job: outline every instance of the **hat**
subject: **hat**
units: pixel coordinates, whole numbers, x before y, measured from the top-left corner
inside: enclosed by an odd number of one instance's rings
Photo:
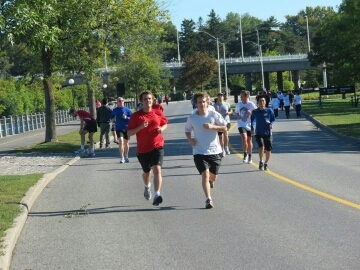
[[[224,93],[221,93],[221,92],[216,95],[218,96],[224,96]]]
[[[75,113],[73,112],[77,112],[76,111],[73,107],[72,109],[69,109],[71,110],[67,113],[71,115]]]

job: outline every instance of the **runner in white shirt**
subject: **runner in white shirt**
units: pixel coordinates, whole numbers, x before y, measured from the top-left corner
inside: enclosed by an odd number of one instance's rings
[[[221,157],[222,149],[219,141],[218,132],[226,132],[226,122],[222,116],[217,112],[208,110],[209,102],[208,95],[203,92],[194,94],[194,97],[198,111],[188,117],[185,127],[185,135],[190,145],[192,146],[195,166],[202,177],[202,185],[206,198],[205,208],[209,209],[213,207],[213,203],[209,189],[213,187],[213,183],[216,179],[221,163]]]
[[[243,163],[252,163],[252,158],[251,158],[253,146],[252,140],[251,127],[251,115],[253,110],[258,107],[250,100],[250,92],[246,90],[242,90],[240,94],[241,101],[237,103],[235,110],[237,117],[238,130],[242,139],[242,146],[244,154],[243,157]]]

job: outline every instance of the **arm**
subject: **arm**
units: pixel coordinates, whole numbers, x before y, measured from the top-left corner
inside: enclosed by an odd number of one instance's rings
[[[142,124],[132,129],[130,129],[127,131],[127,135],[129,136],[133,136],[134,135],[138,132],[144,128],[148,126],[148,122],[146,121],[145,120]]]
[[[166,123],[165,125],[158,127],[157,131],[159,132],[157,133],[162,133],[166,130],[168,125]]]
[[[195,138],[194,140],[191,136],[191,132],[185,132],[185,135],[188,141],[191,146],[195,146],[196,144]]]

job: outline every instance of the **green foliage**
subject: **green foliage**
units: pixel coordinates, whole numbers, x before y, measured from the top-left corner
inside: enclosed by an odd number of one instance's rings
[[[181,79],[184,83],[189,89],[201,88],[202,89],[209,80],[214,77],[218,68],[216,61],[205,52],[196,52],[193,57],[188,57],[184,59],[184,65],[181,71]]]

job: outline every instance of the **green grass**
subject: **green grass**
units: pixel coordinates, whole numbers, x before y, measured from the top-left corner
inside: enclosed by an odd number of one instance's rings
[[[37,183],[42,176],[41,174],[31,174],[29,175],[1,175],[0,178],[0,237],[4,237],[4,231],[11,227],[12,227],[14,219],[20,214],[20,209],[19,204],[21,200],[30,187]]]
[[[347,99],[323,99],[323,108],[319,110],[317,101],[304,101],[302,105],[302,110],[308,114],[315,118],[323,124],[341,133],[346,135],[355,137],[360,138],[360,103],[358,107],[351,107],[349,104],[349,98]]]
[[[80,143],[80,136],[78,132],[79,131],[75,131],[65,135],[58,136],[58,142],[42,143],[33,145],[27,148],[19,148],[13,152],[17,153],[28,153],[32,152],[51,153],[67,153],[71,152],[71,153],[79,147]],[[86,138],[87,140],[87,136],[86,134]]]

